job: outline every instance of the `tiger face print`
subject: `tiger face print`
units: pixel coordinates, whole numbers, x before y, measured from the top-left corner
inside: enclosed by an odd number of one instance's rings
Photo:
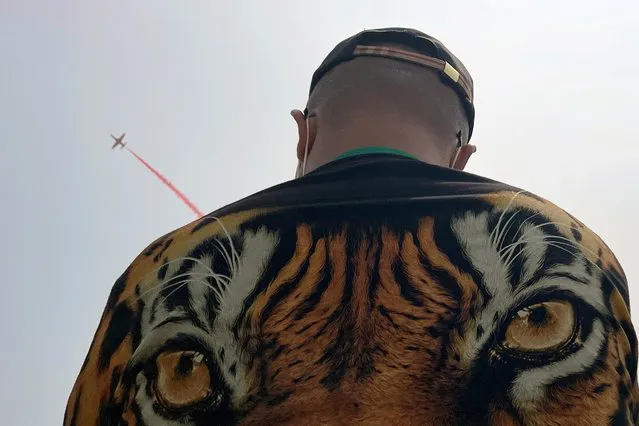
[[[637,342],[630,318],[627,285],[621,268],[607,246],[580,222],[548,202],[525,193],[501,192],[463,200],[452,207],[438,206],[411,207],[411,215],[397,214],[397,207],[362,208],[356,207],[257,210],[205,218],[163,237],[146,249],[116,282],[67,406],[64,425],[276,425],[317,424],[427,425],[638,425]]]

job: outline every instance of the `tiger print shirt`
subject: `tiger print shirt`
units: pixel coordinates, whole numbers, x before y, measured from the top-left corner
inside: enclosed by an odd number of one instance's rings
[[[308,425],[331,424],[406,425],[568,425],[638,425],[637,342],[630,316],[628,286],[621,266],[602,240],[574,217],[540,197],[492,180],[391,155],[369,155],[335,161],[301,178],[252,195],[159,238],[144,250],[116,281],[68,402],[64,425]]]

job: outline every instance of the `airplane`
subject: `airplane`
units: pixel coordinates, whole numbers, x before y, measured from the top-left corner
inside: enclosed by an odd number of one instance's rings
[[[112,133],[111,136],[115,141],[112,147],[112,149],[115,149],[119,144],[121,147],[122,150],[126,145],[126,144],[127,143],[123,142],[123,138],[125,137],[126,133],[123,133],[121,136],[116,138]]]

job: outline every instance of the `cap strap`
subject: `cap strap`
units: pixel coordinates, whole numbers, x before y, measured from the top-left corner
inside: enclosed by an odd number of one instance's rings
[[[355,48],[353,56],[376,56],[402,60],[414,63],[434,69],[441,72],[462,88],[469,102],[473,102],[469,81],[462,74],[446,61],[417,53],[395,48],[380,46],[359,45]]]

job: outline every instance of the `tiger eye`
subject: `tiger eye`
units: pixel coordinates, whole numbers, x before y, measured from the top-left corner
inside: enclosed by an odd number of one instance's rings
[[[503,346],[514,351],[532,353],[547,352],[559,349],[568,343],[573,335],[575,324],[575,313],[571,303],[564,301],[549,301],[528,306],[518,311],[509,324],[506,331]]]
[[[162,353],[157,357],[156,362],[158,374],[155,386],[156,396],[167,408],[176,409],[186,408],[197,404],[208,398],[212,394],[211,383],[211,374],[204,355],[195,351],[176,351]]]

